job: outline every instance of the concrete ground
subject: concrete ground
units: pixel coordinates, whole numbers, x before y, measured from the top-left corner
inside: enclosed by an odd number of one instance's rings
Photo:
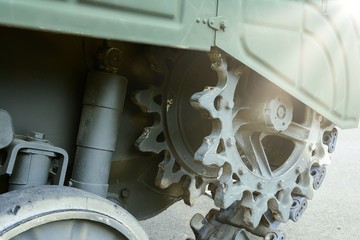
[[[337,148],[332,157],[332,163],[327,169],[327,176],[322,186],[316,193],[314,199],[309,202],[309,205],[301,220],[297,223],[289,222],[286,224],[281,225],[280,229],[286,232],[288,240],[360,240],[360,134],[360,128],[358,129],[344,130],[340,130]],[[207,197],[202,196],[193,207],[186,206],[183,202],[178,202],[159,215],[151,219],[140,222],[148,233],[151,240],[184,240],[188,237],[194,238],[192,232],[189,226],[189,221],[194,214],[199,212],[205,215],[213,206],[211,199]]]

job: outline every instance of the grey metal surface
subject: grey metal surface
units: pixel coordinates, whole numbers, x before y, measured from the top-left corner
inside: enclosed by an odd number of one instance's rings
[[[327,168],[327,173],[326,178],[322,186],[316,193],[313,200],[309,202],[309,206],[300,221],[296,223],[291,222],[279,226],[286,234],[288,240],[337,240],[341,239],[352,240],[358,240],[358,225],[360,221],[360,209],[358,206],[359,192],[353,190],[358,188],[360,181],[360,177],[358,173],[360,172],[360,128],[358,129],[340,130],[337,148],[332,157],[331,163]],[[193,207],[186,206],[181,201],[175,204],[159,215],[151,219],[140,222],[148,233],[151,240],[165,239],[172,240],[183,240],[188,237],[193,238],[193,234],[189,226],[188,222],[194,214],[198,212],[206,214],[208,210],[214,206],[210,198],[203,196],[197,201]],[[165,226],[160,228],[157,226]]]
[[[31,131],[38,131],[46,134],[47,139],[51,141],[54,145],[64,149],[68,152],[70,159],[73,159],[76,137],[81,110],[81,103],[83,91],[83,84],[86,79],[84,58],[81,39],[77,37],[60,35],[0,27],[0,44],[5,57],[0,59],[0,80],[1,84],[0,93],[1,108],[6,110],[11,116],[16,134],[26,135]],[[21,66],[21,70],[14,70],[14,66]],[[88,53],[92,48],[86,47]]]

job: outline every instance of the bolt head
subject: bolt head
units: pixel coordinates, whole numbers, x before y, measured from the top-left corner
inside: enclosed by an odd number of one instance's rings
[[[286,115],[286,109],[284,105],[280,105],[277,110],[277,117],[280,119],[284,119]]]
[[[278,185],[279,188],[282,188],[284,183],[283,184],[283,180],[280,180],[277,185]]]
[[[234,101],[229,101],[227,102],[226,103],[226,108],[229,109],[233,109],[234,107]]]
[[[43,140],[45,139],[45,135],[44,133],[36,132],[30,132],[28,136],[29,137],[35,140]]]
[[[111,48],[107,50],[105,54],[105,63],[106,67],[119,68],[121,65],[123,60],[122,58],[122,54],[120,50],[116,48]]]
[[[227,24],[225,20],[224,20],[220,22],[220,28],[223,30],[225,30],[227,26]]]
[[[129,190],[125,188],[126,189],[122,189],[120,193],[120,197],[122,198],[126,198],[129,197],[130,193],[130,191]]]
[[[228,137],[227,144],[229,147],[230,147],[235,145],[236,143],[236,141],[234,137],[230,137],[229,139]]]

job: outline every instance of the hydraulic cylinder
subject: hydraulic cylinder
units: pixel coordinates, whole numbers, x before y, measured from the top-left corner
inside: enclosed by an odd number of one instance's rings
[[[127,79],[114,73],[102,72],[90,72],[88,76],[83,99],[83,106],[77,139],[77,146],[71,182],[71,186],[106,197],[107,193],[109,176],[112,156],[116,146],[117,136],[120,127],[119,122],[123,108],[127,84]]]

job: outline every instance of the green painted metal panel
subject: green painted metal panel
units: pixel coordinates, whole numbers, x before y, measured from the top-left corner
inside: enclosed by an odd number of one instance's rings
[[[181,48],[187,48],[207,50],[214,44],[215,32],[201,21],[212,17],[216,14],[217,0],[199,0],[195,1],[185,0],[153,0],[149,1],[137,0],[0,0],[0,24],[10,26],[67,33],[101,38],[136,42],[170,46]]]
[[[357,127],[360,113],[360,109],[357,105],[360,100],[359,92],[360,88],[360,43],[360,21],[358,15],[359,9],[347,8],[345,2],[358,2],[353,0],[312,1],[300,0],[169,0],[143,1],[139,0],[0,0],[0,24],[10,26],[96,37],[100,38],[153,44],[181,48],[197,49],[206,51],[215,45],[237,58],[341,127]],[[226,23],[225,30],[218,28],[216,24],[210,28],[208,20],[214,16],[220,16]],[[350,17],[352,11],[354,17]]]
[[[347,5],[346,1],[335,0],[331,1],[267,0],[219,0],[218,16],[225,16],[227,23],[226,31],[216,31],[216,45],[246,64],[338,125],[343,128],[358,127],[360,110],[359,104],[360,100],[360,46],[359,23],[359,19],[353,18],[350,13],[354,6]]]

